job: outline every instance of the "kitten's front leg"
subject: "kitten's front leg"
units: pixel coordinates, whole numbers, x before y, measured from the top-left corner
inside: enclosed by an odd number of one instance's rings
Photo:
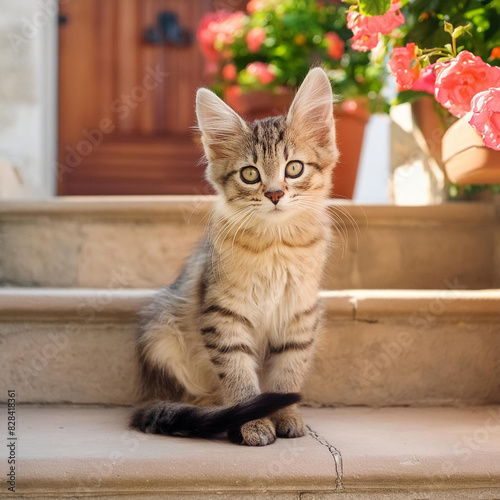
[[[249,321],[241,315],[226,308],[212,306],[204,310],[201,332],[204,343],[209,352],[210,358],[219,377],[224,405],[232,405],[244,401],[260,393],[256,356],[250,331]],[[230,440],[234,442],[254,446],[261,446],[273,443],[276,439],[275,426],[269,418],[263,418],[246,423],[241,428],[232,430],[228,434]]]
[[[321,314],[317,303],[310,308],[296,315],[289,325],[286,334],[286,341],[278,344],[270,344],[265,383],[266,390],[276,392],[300,392],[313,357],[315,344],[319,327],[319,322]],[[297,405],[292,405],[277,412],[271,417],[276,427],[276,432],[279,437],[285,437],[289,438],[300,437],[305,434],[305,426],[301,415],[298,410]]]

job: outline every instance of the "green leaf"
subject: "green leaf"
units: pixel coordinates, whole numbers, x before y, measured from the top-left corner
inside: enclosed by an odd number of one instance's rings
[[[359,10],[362,15],[369,16],[373,16],[382,15],[386,13],[389,9],[391,5],[391,0],[359,0]]]
[[[471,23],[470,23],[465,26],[460,26],[454,29],[452,36],[455,40],[456,39],[461,36],[465,33],[471,35],[470,29],[472,25]]]
[[[453,34],[454,29],[452,24],[446,21],[444,21],[444,30],[450,34],[450,35],[454,35]]]

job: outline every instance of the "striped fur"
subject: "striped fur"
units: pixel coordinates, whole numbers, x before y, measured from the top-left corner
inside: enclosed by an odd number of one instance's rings
[[[147,405],[136,412],[132,425],[143,431],[197,435],[208,433],[202,429],[229,430],[230,440],[251,445],[269,445],[277,436],[294,437],[304,434],[304,424],[295,406],[294,396],[275,395],[275,406],[268,404],[273,397],[258,398],[262,391],[287,394],[299,392],[312,359],[321,322],[321,309],[317,296],[330,238],[325,202],[330,191],[332,171],[337,159],[330,84],[324,72],[317,68],[310,72],[300,89],[286,117],[274,117],[247,123],[210,91],[200,88],[197,97],[197,115],[208,163],[207,175],[220,196],[213,210],[205,239],[191,256],[176,282],[163,290],[143,312],[141,333],[138,342],[139,361],[142,368],[143,400],[162,398],[166,401]],[[256,167],[261,175],[259,183],[245,183],[240,170],[248,166]],[[291,161],[303,163],[303,173],[296,178],[286,177],[286,166]],[[271,201],[269,193],[283,192],[277,204]],[[224,405],[224,409],[211,406],[200,411],[192,405]],[[243,405],[249,401],[252,411]],[[186,425],[178,427],[180,418]],[[174,428],[166,422],[176,421]]]

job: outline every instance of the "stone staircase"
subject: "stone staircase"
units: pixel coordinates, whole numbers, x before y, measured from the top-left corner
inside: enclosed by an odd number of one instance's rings
[[[212,200],[208,197],[151,197],[143,198],[76,198],[39,202],[0,202],[0,401],[6,403],[9,390],[16,390],[17,445],[16,492],[20,498],[206,498],[327,499],[341,493],[347,499],[500,499],[500,341],[500,217],[495,203],[451,204],[427,207],[362,206],[332,203],[331,212],[337,223],[338,241],[330,257],[322,297],[327,309],[327,319],[317,359],[304,392],[309,435],[296,440],[279,440],[272,446],[254,449],[232,445],[222,438],[203,440],[146,436],[127,429],[128,405],[133,403],[135,368],[133,342],[137,311],[154,296],[154,288],[171,282],[203,232]],[[9,449],[2,445],[0,471],[6,478]],[[7,437],[7,406],[2,406],[0,416]],[[5,483],[0,498],[12,496]]]
[[[146,288],[162,286],[174,279],[183,262],[203,233],[213,200],[210,196],[196,197],[135,197],[132,203],[128,197],[104,198],[83,197],[61,198],[43,202],[13,201],[0,203],[0,282],[7,286],[123,288]],[[331,213],[338,229],[336,246],[332,252],[324,283],[324,289],[442,289],[457,287],[469,290],[500,287],[500,246],[497,207],[492,203],[459,203],[419,207],[367,206],[332,202]]]

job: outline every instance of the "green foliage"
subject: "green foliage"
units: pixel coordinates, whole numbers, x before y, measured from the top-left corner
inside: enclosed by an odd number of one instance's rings
[[[500,185],[464,185],[460,186],[456,184],[452,183],[449,187],[449,194],[451,199],[459,201],[460,200],[476,200],[480,198],[488,197],[500,193]]]
[[[391,5],[391,0],[359,0],[359,11],[362,15],[369,16],[383,15],[388,11]]]
[[[500,46],[500,2],[496,0],[411,0],[401,9],[407,22],[400,29],[403,36],[400,40],[401,45],[412,42],[422,48],[445,47],[450,41],[450,33],[455,41],[460,36],[460,44],[464,50],[467,50],[482,58],[485,62],[495,65],[500,65],[500,60],[491,60],[490,55],[493,48]]]

